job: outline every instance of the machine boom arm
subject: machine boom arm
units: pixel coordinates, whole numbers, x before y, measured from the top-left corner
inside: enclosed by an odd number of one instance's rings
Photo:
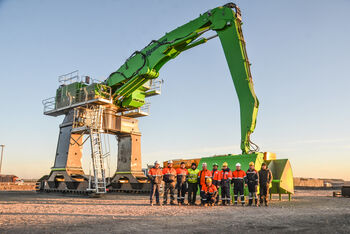
[[[158,40],[154,40],[142,50],[134,52],[130,57],[117,71],[112,73],[106,81],[107,85],[111,87],[113,92],[115,104],[123,108],[128,108],[133,92],[140,92],[140,88],[148,81],[158,77],[160,68],[167,62],[177,56],[182,52],[196,46],[204,43],[213,38],[199,38],[201,35],[210,30],[216,31],[220,39],[230,71],[235,88],[239,99],[240,107],[241,129],[241,148],[243,153],[251,153],[253,145],[250,140],[250,134],[254,131],[259,103],[254,91],[250,68],[241,27],[241,17],[239,8],[234,3],[229,3],[222,7],[215,8],[206,12],[188,23],[166,34]],[[144,103],[142,100],[137,99],[140,106]]]

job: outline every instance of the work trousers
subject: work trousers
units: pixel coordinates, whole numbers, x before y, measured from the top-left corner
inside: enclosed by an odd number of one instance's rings
[[[163,203],[166,204],[168,199],[168,194],[170,191],[170,202],[173,203],[174,203],[175,197],[174,198],[175,190],[175,182],[170,182],[172,183],[165,183],[164,192]]]
[[[213,183],[216,187],[219,192],[219,188],[220,182],[216,180],[213,180]],[[216,204],[218,204],[219,200],[219,194],[217,194],[216,200]]]
[[[252,181],[254,182],[248,182],[249,199],[249,205],[252,205],[253,201],[254,198],[255,202],[255,205],[257,205],[257,187],[256,182]]]
[[[156,198],[156,203],[159,203],[160,202],[159,199],[160,184],[157,184],[152,182],[151,185],[150,200],[151,204],[153,201],[155,195]]]
[[[177,183],[177,192],[178,190],[177,199],[178,203],[184,203],[185,195],[187,191],[187,182],[180,182],[182,183]]]
[[[228,180],[226,181],[222,181],[221,188],[221,194],[222,200],[222,204],[230,204],[230,199],[231,201],[230,194],[230,181]]]
[[[245,204],[244,193],[244,184],[242,183],[237,183],[237,181],[234,185],[234,190],[233,188],[234,196],[234,204],[237,204],[238,202],[238,196],[240,195],[241,200],[240,198],[242,204]]]
[[[269,192],[269,185],[267,184],[260,184],[259,188],[260,192],[259,196],[260,198],[260,204],[263,204],[264,201],[267,206],[268,202],[267,196]]]
[[[202,204],[212,204],[216,203],[216,197],[213,195],[215,194],[203,193],[202,202]]]
[[[194,203],[195,205],[196,199],[196,198],[198,190],[198,184],[196,183],[188,183],[188,203],[193,205]]]

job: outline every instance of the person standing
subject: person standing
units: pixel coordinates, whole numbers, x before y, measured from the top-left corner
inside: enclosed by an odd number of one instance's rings
[[[203,197],[204,195],[202,191],[202,185],[203,187],[206,183],[206,179],[209,178],[213,177],[212,176],[211,171],[207,169],[207,163],[203,162],[205,163],[202,163],[202,169],[199,173],[198,175],[199,177],[199,183],[201,194],[201,204],[204,204],[204,197]]]
[[[163,204],[166,205],[167,205],[168,194],[170,191],[170,205],[175,205],[174,201],[175,199],[174,195],[175,191],[176,177],[177,176],[176,171],[173,167],[173,161],[169,159],[167,167],[163,169],[163,179],[165,183],[164,188]]]
[[[215,187],[216,185],[216,187],[218,191],[221,182],[220,175],[220,171],[218,169],[218,164],[216,163],[213,164],[213,169],[211,173],[212,173],[212,183]],[[218,204],[219,200],[219,194],[217,194],[216,201],[216,205]]]
[[[253,199],[254,197],[255,206],[258,206],[257,192],[257,188],[259,180],[259,175],[255,168],[254,162],[250,162],[249,164],[249,168],[246,173],[246,186],[248,186],[249,196],[249,204],[247,205],[251,206],[253,203]]]
[[[216,186],[212,184],[212,179],[207,177],[206,182],[201,188],[201,192],[203,195],[202,202],[203,200],[202,205],[206,206],[208,205],[212,206],[215,204],[217,195],[218,193]]]
[[[221,187],[222,205],[230,205],[231,198],[230,197],[230,185],[232,178],[232,173],[230,169],[228,167],[228,163],[226,162],[224,162],[222,166],[222,170],[220,172]]]
[[[188,169],[187,184],[188,182],[188,204],[191,205],[195,205],[198,188],[198,181],[199,183],[198,176],[200,171],[197,168],[197,167],[196,163],[193,162],[190,169]]]
[[[259,189],[260,195],[259,193],[260,201],[260,205],[262,205],[264,201],[265,202],[265,206],[268,206],[268,201],[267,196],[269,192],[269,187],[271,182],[273,178],[271,171],[268,168],[266,162],[262,163],[261,169],[258,174],[259,176]]]
[[[187,189],[187,185],[186,178],[188,174],[188,170],[184,167],[186,166],[185,162],[181,162],[180,166],[181,167],[176,169],[177,177],[177,189],[178,193],[177,198],[178,205],[184,205],[185,193],[186,195]]]
[[[238,193],[240,196],[240,198],[242,206],[246,205],[245,204],[244,189],[244,182],[246,177],[246,173],[242,170],[241,169],[241,164],[239,163],[236,164],[236,169],[232,174],[232,181],[234,185],[234,190],[233,188],[234,194],[234,205],[237,205],[238,201]]]
[[[151,181],[150,201],[150,205],[153,206],[153,201],[155,195],[156,198],[156,204],[159,205],[160,205],[159,195],[160,187],[162,180],[163,174],[161,168],[160,170],[160,165],[158,161],[155,161],[154,166],[150,169],[148,173],[148,177]]]

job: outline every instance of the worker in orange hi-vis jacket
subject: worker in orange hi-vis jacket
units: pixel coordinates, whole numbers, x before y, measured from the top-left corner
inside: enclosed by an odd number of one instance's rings
[[[156,198],[156,204],[159,205],[160,205],[159,195],[160,187],[163,178],[163,174],[161,168],[160,170],[160,165],[158,161],[157,160],[154,164],[154,167],[151,168],[148,173],[148,178],[149,178],[151,182],[150,201],[150,205],[153,206],[153,201],[155,195]]]
[[[246,179],[246,175],[245,171],[241,170],[241,165],[242,164],[238,163],[236,165],[236,170],[232,172],[232,181],[234,185],[234,205],[237,205],[238,201],[238,194],[240,194],[241,202],[242,206],[246,205],[245,204],[244,189],[244,183]]]
[[[178,192],[177,199],[178,205],[184,205],[185,195],[187,191],[187,185],[186,178],[188,174],[188,171],[185,166],[186,166],[185,162],[181,162],[180,166],[181,167],[176,169],[177,177],[177,183],[176,187]]]
[[[202,201],[201,203],[203,206],[204,202],[203,204],[202,189],[202,185],[203,187],[206,183],[206,179],[209,178],[213,177],[212,176],[212,175],[211,171],[207,169],[207,163],[203,162],[205,163],[202,163],[202,169],[199,173],[198,175],[199,179],[199,184],[201,193],[201,197]]]
[[[221,189],[222,205],[230,205],[231,198],[230,195],[230,184],[232,180],[232,173],[229,167],[227,162],[224,162],[222,166],[222,170],[220,171]]]
[[[175,193],[176,176],[177,176],[176,170],[173,167],[173,161],[169,159],[167,167],[163,169],[163,179],[165,183],[164,188],[163,204],[166,205],[167,205],[168,194],[170,191],[170,203],[171,205],[175,205],[174,201],[175,199],[174,195]]]
[[[212,177],[212,182],[215,187],[216,185],[216,187],[218,190],[221,182],[220,175],[220,171],[218,169],[218,164],[216,163],[213,164]],[[216,205],[218,204],[219,200],[219,195],[218,193],[216,200]]]
[[[206,182],[202,187],[201,190],[202,196],[203,194],[202,201],[202,205],[206,206],[208,205],[212,206],[215,204],[217,195],[218,193],[216,186],[212,184],[212,179],[207,177]]]

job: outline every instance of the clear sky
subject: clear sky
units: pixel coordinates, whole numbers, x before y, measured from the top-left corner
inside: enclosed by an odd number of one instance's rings
[[[57,76],[78,69],[81,75],[87,75],[102,80],[119,67],[132,52],[143,47],[151,41],[197,17],[207,10],[227,3],[227,1],[200,0],[98,1],[38,1],[0,0],[0,104],[1,108],[0,123],[0,144],[6,144],[3,172],[14,174],[27,178],[36,178],[48,172],[53,164],[58,135],[58,126],[64,117],[44,117],[41,101],[54,95],[58,85]],[[251,139],[259,145],[262,151],[276,152],[278,158],[290,158],[295,176],[343,178],[350,181],[350,127],[349,123],[350,109],[350,78],[349,73],[350,51],[350,2],[345,0],[324,1],[236,0],[242,11],[244,32],[256,91],[260,104],[256,130]],[[215,39],[184,53],[164,66],[159,75],[165,81],[161,96],[151,98],[151,116],[140,119],[140,128],[142,132],[142,155],[144,165],[159,160],[208,156],[216,154],[239,153],[240,135],[239,106],[234,88],[219,40]],[[111,171],[115,169],[116,159],[116,141],[111,137],[112,146]],[[90,156],[87,151],[83,160],[86,172]]]

